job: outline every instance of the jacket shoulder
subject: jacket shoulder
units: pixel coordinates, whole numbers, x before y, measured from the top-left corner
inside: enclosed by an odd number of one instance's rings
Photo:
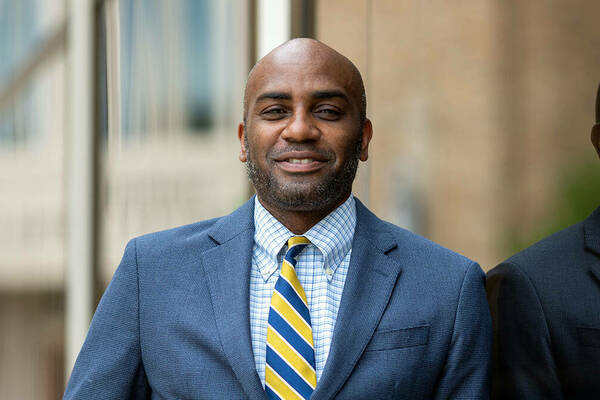
[[[357,199],[357,231],[359,223],[364,225],[359,229],[367,231],[367,236],[375,247],[380,247],[378,240],[383,240],[388,243],[380,248],[391,256],[401,259],[405,267],[413,266],[417,269],[425,270],[435,273],[447,274],[451,271],[458,271],[463,274],[476,262],[426,238],[394,224],[381,219],[374,214]],[[392,248],[389,243],[393,243]]]
[[[574,260],[582,257],[585,248],[583,222],[568,227],[545,238],[530,246],[507,259],[503,264],[508,264],[516,266],[526,271],[533,269],[543,268],[547,269],[552,267],[573,264]]]
[[[427,238],[403,228],[397,226],[389,222],[382,221],[388,231],[392,236],[398,247],[393,251],[397,256],[401,256],[405,260],[410,259],[410,264],[415,266],[422,271],[426,270],[431,273],[436,274],[442,274],[448,277],[450,273],[461,277],[475,264],[479,265],[474,261]]]
[[[193,254],[197,254],[213,247],[217,244],[232,239],[242,233],[248,234],[253,228],[253,209],[254,199],[252,198],[228,215],[198,222],[144,235],[135,238],[130,242],[135,242],[138,253],[151,254],[159,256],[166,256],[191,250]]]
[[[195,242],[196,245],[201,244],[206,241],[210,241],[208,234],[211,228],[223,217],[219,217],[193,223],[156,232],[145,234],[132,239],[138,248],[166,248],[181,245],[191,241]]]

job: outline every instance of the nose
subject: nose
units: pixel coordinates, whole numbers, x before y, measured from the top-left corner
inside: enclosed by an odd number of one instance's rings
[[[281,134],[281,136],[284,140],[292,142],[300,142],[317,140],[320,135],[320,132],[311,117],[310,113],[298,109],[288,121],[288,123]]]

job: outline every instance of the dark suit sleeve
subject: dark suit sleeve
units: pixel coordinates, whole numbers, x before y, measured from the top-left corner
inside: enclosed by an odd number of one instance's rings
[[[494,333],[493,377],[492,399],[563,399],[562,392],[552,355],[551,342],[542,303],[530,279],[516,264],[503,263],[488,273],[487,284],[488,295],[493,319]]]
[[[492,335],[490,314],[485,291],[485,276],[478,264],[473,263],[467,270],[463,281],[455,317],[454,327],[447,361],[436,392],[435,399],[489,399],[489,383]]]
[[[64,399],[140,399],[149,398],[149,390],[141,360],[139,333],[138,277],[136,255],[136,244],[134,239],[127,246],[122,260],[99,304],[93,319],[86,339],[78,357],[65,392]]]

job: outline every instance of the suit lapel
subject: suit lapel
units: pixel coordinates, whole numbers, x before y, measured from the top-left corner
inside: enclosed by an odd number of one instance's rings
[[[201,254],[202,266],[205,272],[214,310],[217,326],[224,352],[236,376],[249,398],[258,399],[267,399],[256,370],[251,343],[251,338],[249,320],[249,288],[252,253],[254,238],[253,212],[254,197],[241,208],[217,222],[208,235],[216,242],[217,246]]]
[[[584,222],[584,228],[585,246],[587,250],[592,252],[599,256],[600,256],[600,208],[597,208]],[[596,260],[596,262],[592,263],[590,267],[592,273],[595,277],[598,283],[600,284],[600,260]]]
[[[388,303],[391,294],[401,270],[400,262],[386,253],[398,246],[384,224],[357,200],[357,224],[352,249],[352,255],[339,309],[327,362],[312,399],[332,399],[338,392],[351,373],[372,336]]]

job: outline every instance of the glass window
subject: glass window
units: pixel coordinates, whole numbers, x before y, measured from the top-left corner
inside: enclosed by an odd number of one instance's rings
[[[64,188],[65,102],[65,18],[64,1],[0,0],[0,297],[0,398],[46,399],[59,398],[62,394],[64,382],[64,294],[63,285],[65,256],[64,226],[65,214]]]
[[[137,235],[228,213],[247,198],[248,187],[243,166],[238,160],[237,124],[242,118],[243,87],[249,68],[248,2],[240,0],[224,1],[208,0],[146,1],[122,0],[113,9],[107,2],[106,21],[107,49],[106,58],[107,78],[108,130],[101,152],[101,252],[103,276],[105,283],[111,277],[127,241]]]

